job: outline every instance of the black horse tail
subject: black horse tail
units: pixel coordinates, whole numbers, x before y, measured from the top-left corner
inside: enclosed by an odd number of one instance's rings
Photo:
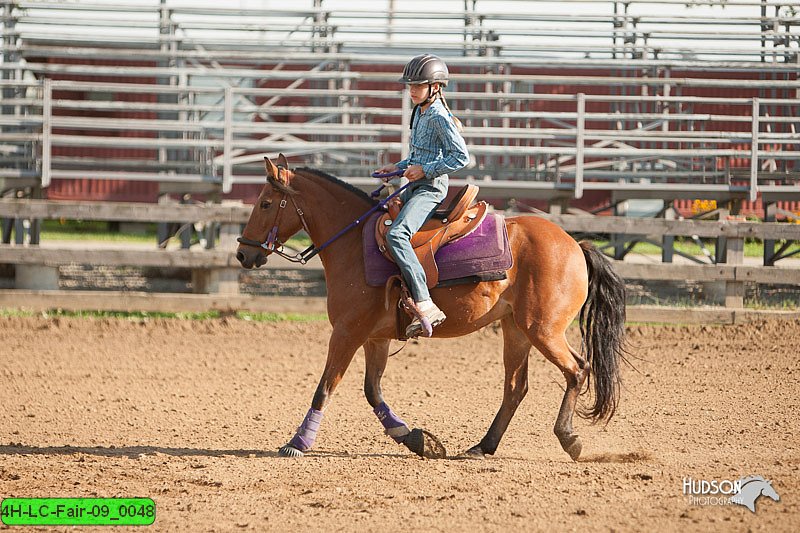
[[[590,241],[580,241],[580,245],[587,263],[589,280],[588,295],[579,315],[579,322],[583,344],[583,352],[591,367],[591,373],[587,381],[587,389],[594,377],[594,404],[587,410],[580,411],[579,415],[584,418],[589,418],[594,422],[612,419],[618,405],[621,383],[620,360],[625,360],[625,284],[614,271],[611,263]]]

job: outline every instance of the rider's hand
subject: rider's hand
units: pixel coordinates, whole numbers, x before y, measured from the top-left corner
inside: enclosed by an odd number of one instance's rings
[[[386,174],[394,172],[399,170],[397,166],[393,164],[388,164],[376,170],[375,173],[382,174]]]
[[[410,165],[405,171],[403,175],[405,177],[410,181],[416,181],[425,178],[425,173],[421,165]]]

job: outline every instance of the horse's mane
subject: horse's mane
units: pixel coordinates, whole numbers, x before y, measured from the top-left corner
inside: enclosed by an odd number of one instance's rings
[[[292,196],[297,194],[297,191],[290,186],[285,184],[282,182],[271,176],[267,176],[267,180],[278,192]]]
[[[304,167],[293,170],[297,173],[302,173],[311,174],[323,178],[336,185],[343,188],[368,202],[372,205],[376,204],[377,200],[373,199],[369,194],[334,176],[319,170],[311,168]]]

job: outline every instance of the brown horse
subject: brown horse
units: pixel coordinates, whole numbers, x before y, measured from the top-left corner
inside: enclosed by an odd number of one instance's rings
[[[625,287],[606,258],[588,242],[578,243],[558,226],[538,217],[524,216],[505,219],[514,261],[506,280],[481,282],[431,290],[433,299],[449,318],[433,331],[435,337],[460,337],[500,320],[504,339],[505,384],[502,405],[484,438],[464,455],[479,458],[494,453],[528,387],[528,358],[532,345],[560,370],[566,379],[566,388],[553,430],[565,451],[576,461],[583,445],[571,424],[577,400],[591,373],[594,381],[594,404],[578,415],[595,421],[611,419],[617,406],[620,381],[619,363],[624,351]],[[283,456],[300,456],[313,445],[324,409],[359,347],[364,347],[366,367],[364,394],[389,435],[423,457],[444,457],[444,449],[433,435],[420,429],[411,430],[384,403],[380,382],[387,363],[390,342],[396,335],[396,305],[387,305],[387,290],[366,285],[361,230],[350,230],[329,243],[330,238],[377,204],[367,194],[334,177],[312,169],[289,169],[284,156],[278,158],[279,167],[265,157],[267,180],[244,230],[236,257],[248,269],[265,264],[270,253],[283,253],[281,243],[305,228],[321,258],[326,277],[328,317],[333,327],[326,364],[308,412],[293,439],[280,450]],[[565,331],[579,314],[583,345],[581,354],[567,343]],[[399,289],[391,289],[390,302],[397,303]]]

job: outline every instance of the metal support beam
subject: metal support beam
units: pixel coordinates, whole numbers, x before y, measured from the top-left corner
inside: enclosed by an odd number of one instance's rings
[[[750,190],[749,198],[751,202],[756,202],[758,191],[758,167],[759,151],[758,147],[759,139],[759,98],[753,98],[752,107],[752,127],[750,177]]]
[[[43,80],[42,93],[43,93],[42,108],[42,132],[41,155],[41,187],[46,188],[50,186],[51,180],[52,158],[52,82],[48,77]]]
[[[575,199],[582,199],[583,193],[584,150],[585,111],[585,93],[578,93],[577,98],[576,139],[575,138],[576,150],[576,155],[575,159],[576,163],[575,174]]]
[[[223,157],[223,169],[222,192],[229,193],[232,188],[232,163],[231,163],[233,139],[233,90],[230,86],[225,88],[224,109],[224,134]]]

